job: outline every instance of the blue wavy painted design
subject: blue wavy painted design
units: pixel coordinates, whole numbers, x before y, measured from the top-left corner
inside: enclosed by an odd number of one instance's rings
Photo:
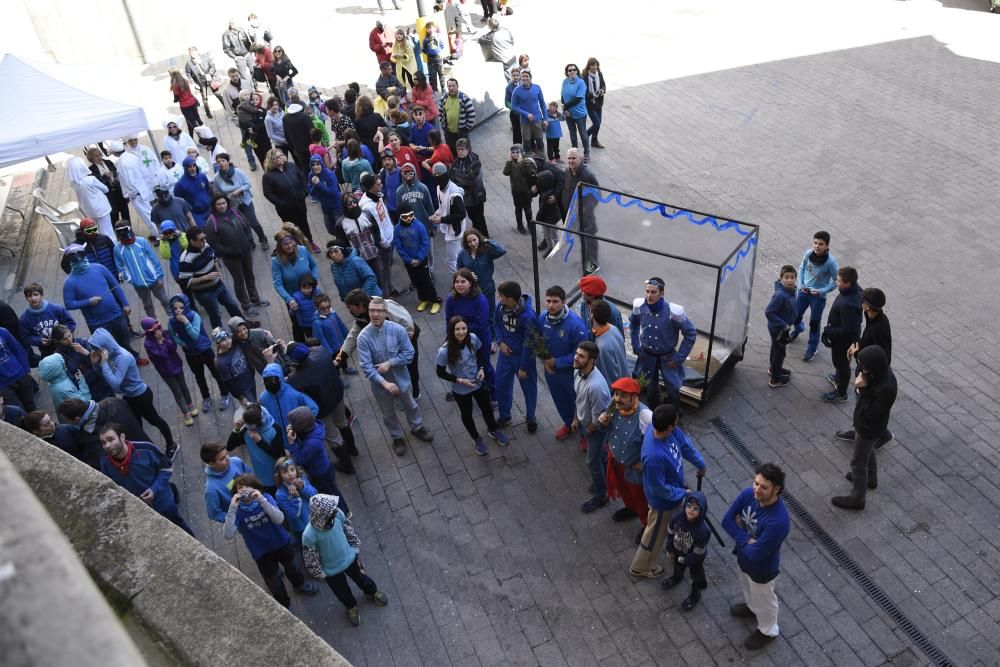
[[[748,240],[744,242],[744,244],[737,253],[732,263],[723,267],[720,276],[719,284],[721,285],[725,280],[729,272],[734,272],[740,261],[749,254],[750,249],[757,246],[759,237],[755,235]]]

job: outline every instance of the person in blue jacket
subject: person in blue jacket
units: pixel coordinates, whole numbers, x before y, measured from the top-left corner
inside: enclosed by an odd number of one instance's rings
[[[346,513],[350,513],[349,506],[337,487],[336,478],[336,471],[330,459],[325,443],[326,433],[324,424],[316,418],[316,413],[307,406],[299,406],[288,412],[288,425],[286,429],[287,449],[294,459],[305,471],[313,485],[319,493],[326,493],[340,497],[339,507]]]
[[[237,476],[233,481],[233,493],[226,516],[223,533],[226,539],[234,539],[238,531],[242,537],[271,595],[287,609],[290,605],[290,598],[283,582],[282,569],[297,593],[313,596],[319,593],[318,585],[306,580],[291,538],[283,526],[284,516],[273,497],[261,491],[261,482],[251,474]]]
[[[30,367],[27,353],[24,348],[7,329],[0,327],[0,396],[7,402],[13,405],[22,407],[27,413],[35,410],[34,393],[34,383],[30,375]]]
[[[167,321],[167,331],[184,354],[186,360],[194,375],[203,400],[202,411],[208,414],[213,408],[211,395],[205,374],[206,369],[211,373],[220,390],[220,397],[219,411],[225,411],[231,404],[229,393],[217,369],[211,340],[203,327],[200,315],[194,311],[189,300],[186,296],[180,294],[170,297],[170,316]]]
[[[161,431],[166,445],[165,451],[168,458],[172,460],[177,450],[170,427],[157,411],[152,390],[141,378],[135,359],[122,348],[105,329],[96,329],[90,339],[90,343],[96,348],[91,354],[91,359],[112,391],[122,396],[141,426],[144,419]]]
[[[398,222],[398,202],[396,196],[398,189],[402,184],[402,176],[396,160],[394,151],[389,145],[383,149],[382,162],[383,167],[378,174],[383,184],[384,201],[391,220],[394,225]]]
[[[272,480],[277,460],[284,456],[284,441],[276,426],[273,418],[259,403],[250,403],[241,416],[234,418],[234,424],[226,444],[226,450],[231,451],[242,445],[246,447],[253,472],[262,482],[262,490],[273,495],[277,489],[275,485],[265,483]]]
[[[744,618],[755,618],[758,628],[744,641],[744,648],[758,651],[779,635],[778,617],[779,603],[774,589],[780,570],[780,550],[791,529],[790,516],[781,497],[785,483],[785,472],[774,463],[764,463],[756,468],[752,487],[744,489],[732,503],[723,517],[722,526],[735,542],[734,551],[740,571],[740,581],[744,602],[730,606],[731,615]]]
[[[332,237],[337,235],[337,222],[343,214],[340,185],[335,173],[324,165],[322,156],[315,154],[310,159],[310,170],[307,176],[306,188],[309,194],[320,203],[327,231]]]
[[[460,316],[467,322],[470,332],[477,336],[481,345],[477,352],[477,358],[485,373],[484,386],[490,391],[491,401],[495,401],[495,372],[490,359],[493,340],[490,330],[489,315],[490,311],[489,302],[478,286],[478,278],[469,268],[459,268],[454,275],[452,291],[445,301],[445,324],[455,316]]]
[[[278,428],[283,434],[283,443],[288,449],[287,430],[290,422],[288,416],[293,409],[302,406],[307,407],[314,415],[318,415],[319,409],[315,401],[305,394],[299,391],[284,381],[284,374],[280,365],[276,363],[269,363],[265,368],[262,374],[264,388],[259,397],[258,401],[274,419]]]
[[[433,304],[437,308],[432,308],[431,313],[436,314],[440,309],[441,299],[436,290],[429,263],[430,259],[431,245],[426,226],[422,221],[417,221],[415,212],[409,202],[403,201],[399,204],[398,215],[398,223],[394,226],[393,241],[397,253],[400,257],[412,284],[416,287],[418,298],[417,312],[422,312]]]
[[[696,465],[698,477],[704,477],[706,470],[704,459],[683,430],[678,425],[679,410],[675,405],[665,404],[655,409],[652,416],[652,429],[646,429],[640,455],[643,477],[643,489],[649,508],[646,526],[640,539],[639,546],[630,566],[630,573],[637,577],[657,578],[663,572],[663,568],[655,562],[662,550],[667,534],[667,526],[674,513],[679,509],[686,494],[683,460]]]
[[[171,461],[152,443],[126,440],[124,428],[114,423],[108,423],[100,430],[99,437],[105,454],[100,463],[101,471],[117,484],[137,497],[193,537],[193,533],[179,513],[170,484],[172,469]]]
[[[833,391],[823,393],[820,399],[832,403],[847,402],[847,392],[851,379],[851,363],[847,351],[860,340],[863,316],[862,301],[862,289],[858,282],[858,271],[852,267],[843,267],[838,270],[836,281],[838,292],[829,312],[827,324],[822,333],[822,342],[831,349],[831,358],[836,372],[826,375],[827,379],[834,387]]]
[[[697,338],[697,329],[685,313],[683,306],[668,302],[663,298],[665,283],[661,278],[651,277],[645,283],[645,298],[635,299],[630,320],[630,334],[632,349],[638,355],[637,370],[640,375],[645,374],[649,381],[647,387],[647,405],[654,410],[660,403],[660,377],[665,382],[668,392],[668,400],[679,406],[679,392],[684,379],[684,364]]]
[[[590,149],[590,139],[587,129],[587,120],[588,116],[586,108],[587,86],[579,75],[579,68],[575,63],[566,64],[565,71],[566,77],[562,83],[561,94],[564,115],[567,121],[572,147],[578,148],[578,136],[583,145],[584,153],[584,164],[589,163]]]
[[[511,410],[513,403],[514,377],[518,379],[525,402],[525,412],[528,433],[535,433],[538,425],[536,416],[537,394],[537,370],[534,356],[528,343],[530,334],[536,330],[536,313],[530,295],[522,293],[519,283],[507,280],[498,286],[499,307],[495,308],[493,322],[499,350],[496,367],[496,397],[498,405],[498,425],[503,426],[512,422]]]
[[[805,328],[802,321],[806,310],[810,311],[809,334],[806,351],[801,358],[805,361],[812,361],[816,354],[820,341],[822,317],[825,308],[827,295],[836,288],[836,278],[839,268],[835,259],[829,251],[830,235],[827,231],[819,231],[814,234],[811,249],[806,251],[800,264],[797,278],[796,321],[790,338],[790,342],[795,340]]]
[[[704,567],[704,562],[711,532],[705,519],[708,509],[706,496],[697,490],[688,493],[683,502],[683,511],[675,513],[668,524],[666,550],[673,560],[673,572],[671,576],[664,579],[660,586],[665,590],[671,589],[683,581],[685,570],[690,568],[692,583],[690,595],[681,602],[682,611],[691,611],[700,599],[701,591],[708,587]]]
[[[152,296],[156,298],[169,314],[169,304],[163,284],[164,272],[159,259],[154,252],[148,240],[135,235],[128,221],[121,221],[114,227],[118,240],[113,251],[115,263],[118,274],[124,281],[132,285],[143,304],[145,315],[156,318]]]
[[[170,272],[176,284],[180,285],[180,258],[188,246],[186,234],[178,230],[176,224],[171,220],[165,220],[160,224],[161,238],[158,250],[161,258],[167,260]],[[190,293],[184,292],[190,298]]]
[[[300,551],[302,547],[302,534],[308,524],[310,516],[309,501],[317,492],[305,475],[304,471],[300,468],[292,457],[282,456],[276,462],[274,468],[274,478],[277,490],[274,496],[279,508],[284,513],[288,529]]]
[[[251,468],[241,459],[235,456],[231,456],[224,443],[210,441],[204,443],[200,449],[200,458],[205,465],[204,469],[205,477],[205,489],[204,494],[207,514],[210,520],[220,523],[225,522],[227,512],[233,493],[233,480],[240,475],[252,473]]]
[[[103,265],[91,263],[87,256],[85,247],[79,244],[71,244],[64,250],[64,256],[70,256],[70,272],[63,285],[63,302],[67,310],[81,310],[85,321],[91,332],[102,327],[112,334],[117,342],[138,360],[139,356],[130,345],[131,333],[127,317],[131,311],[128,301],[115,276]],[[144,359],[139,362],[145,366],[149,361]]]
[[[56,351],[56,343],[50,339],[52,328],[58,325],[63,325],[72,331],[76,331],[76,322],[64,307],[58,304],[52,303],[44,299],[44,289],[39,283],[31,283],[24,288],[23,293],[28,305],[19,318],[20,331],[25,343],[37,349],[39,357],[44,357]]]
[[[376,276],[370,265],[357,254],[351,246],[340,246],[335,240],[327,243],[327,256],[331,261],[331,272],[339,295],[342,301],[352,289],[360,289],[370,296],[381,296],[382,292],[378,285]]]
[[[769,388],[779,388],[790,383],[791,371],[783,367],[788,342],[796,316],[795,297],[796,269],[791,265],[785,265],[780,270],[779,279],[775,281],[773,295],[765,310],[768,331],[771,339],[769,359]]]
[[[457,260],[457,267],[470,269],[475,275],[480,289],[486,298],[489,305],[489,317],[491,338],[495,338],[496,333],[493,323],[493,319],[496,303],[496,289],[494,280],[495,260],[505,256],[508,251],[497,241],[488,239],[478,230],[473,227],[464,232],[461,241],[462,249],[459,253]],[[490,352],[495,352],[495,343]]]
[[[195,158],[188,156],[183,159],[182,164],[184,173],[174,187],[174,195],[188,202],[191,207],[193,216],[197,225],[203,228],[211,211],[211,199],[213,191],[207,176],[200,171]]]
[[[538,316],[536,326],[541,335],[545,345],[545,353],[542,359],[545,372],[545,379],[558,413],[563,423],[555,433],[557,440],[565,440],[571,433],[576,410],[575,401],[573,358],[579,343],[589,339],[587,328],[576,314],[565,305],[566,292],[559,284],[548,288],[545,293],[546,310]]]
[[[313,335],[330,354],[335,355],[339,353],[348,333],[346,326],[337,313],[333,311],[330,297],[324,293],[314,297],[317,315],[313,327]],[[355,375],[357,369],[353,369]]]

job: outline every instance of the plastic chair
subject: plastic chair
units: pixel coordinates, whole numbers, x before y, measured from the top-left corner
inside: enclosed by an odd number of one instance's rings
[[[42,188],[36,188],[33,192],[33,196],[44,205],[53,211],[57,213],[58,216],[63,217],[78,210],[80,204],[76,201],[69,201],[61,205],[57,205],[47,199],[47,192]]]
[[[36,206],[35,211],[45,219],[56,234],[61,250],[76,241],[76,232],[79,228],[80,224],[80,218],[68,219],[63,219],[52,215],[48,208],[41,205]]]

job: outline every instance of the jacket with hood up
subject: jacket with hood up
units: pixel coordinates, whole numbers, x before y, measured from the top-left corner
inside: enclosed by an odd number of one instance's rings
[[[287,383],[296,389],[310,397],[315,401],[318,407],[317,417],[321,419],[332,413],[335,408],[343,400],[344,386],[337,367],[333,362],[332,354],[322,346],[311,347],[308,357],[304,362],[298,364],[294,373],[288,378]]]
[[[85,379],[81,376],[75,377],[69,374],[65,361],[60,353],[54,353],[44,358],[39,362],[38,369],[39,375],[48,385],[53,405],[58,406],[65,400],[69,398],[77,398],[90,402],[91,394]]]
[[[261,424],[257,425],[247,424],[238,431],[231,431],[226,446],[227,450],[231,451],[244,444],[249,455],[254,474],[264,485],[269,485],[274,476],[276,460],[284,455],[283,441],[279,435],[275,426],[275,421],[268,411],[261,407]],[[256,442],[249,436],[252,431],[262,436],[260,442]]]
[[[92,335],[90,340],[91,344],[108,352],[108,359],[98,365],[102,376],[111,389],[127,398],[137,397],[145,393],[148,387],[141,378],[135,358],[118,344],[107,330],[99,328]]]
[[[316,494],[309,501],[309,521],[302,536],[304,564],[310,575],[317,578],[323,578],[336,575],[347,569],[356,560],[360,547],[360,542],[350,521],[338,507],[339,499],[336,495]]]
[[[711,536],[711,532],[705,520],[708,509],[706,496],[702,492],[691,491],[686,496],[679,509],[675,512],[668,525],[666,542],[665,546],[667,553],[672,554],[678,562],[689,567],[700,565],[704,561],[708,544]],[[697,503],[700,513],[695,521],[688,521],[685,508],[692,501]]]
[[[96,220],[111,213],[112,208],[107,195],[109,191],[108,186],[96,177],[92,173],[80,157],[71,157],[66,164],[66,174],[78,198],[80,209],[86,216]]]
[[[271,414],[282,434],[284,443],[287,449],[287,440],[286,429],[289,424],[289,413],[296,408],[302,406],[308,407],[315,417],[318,413],[318,405],[310,398],[284,381],[284,375],[280,365],[271,362],[265,368],[262,374],[262,378],[277,377],[280,381],[279,391],[273,394],[265,388],[260,394],[258,402]],[[297,458],[297,463],[302,464]]]
[[[884,351],[879,345],[871,345],[857,352],[857,360],[861,372],[866,374],[867,386],[856,389],[858,397],[853,416],[854,427],[857,434],[863,438],[873,439],[881,436],[887,426],[891,409],[897,397],[897,383]]]
[[[274,345],[276,341],[270,331],[259,328],[250,328],[248,323],[242,316],[232,316],[227,323],[233,338],[233,346],[241,348],[246,359],[258,374],[262,374],[265,368],[269,363],[263,354],[264,350]],[[287,358],[284,352],[278,348],[277,361],[283,372],[287,367]],[[239,340],[236,335],[240,325],[247,327],[249,332],[248,338],[244,341]]]
[[[287,418],[296,435],[295,442],[288,442],[287,449],[297,463],[302,467],[318,489],[324,489],[325,485],[320,483],[333,471],[325,441],[326,432],[324,424],[316,419],[315,413],[311,407],[301,406],[289,412]]]
[[[85,246],[87,258],[91,264],[101,264],[113,275],[117,275],[117,270],[114,258],[114,241],[101,233],[87,235],[82,228],[75,231],[75,243]],[[70,274],[70,259],[68,255],[64,255],[60,261],[60,266],[64,273]]]
[[[167,324],[167,330],[177,344],[181,347],[185,354],[195,356],[211,348],[211,341],[203,327],[201,317],[193,311],[189,299],[184,295],[174,295],[169,301],[172,310],[175,302],[180,301],[183,305],[183,315],[188,320],[186,324],[179,321],[172,312]]]
[[[320,155],[313,155],[310,159],[310,169],[306,177],[306,186],[309,194],[319,200],[323,213],[327,215],[342,215],[341,191],[339,183],[335,173],[325,166]],[[323,165],[321,172],[317,175],[312,169],[312,165],[317,164]],[[319,182],[313,183],[313,178],[317,178]]]
[[[349,247],[344,249],[344,258],[342,262],[331,261],[331,272],[341,300],[345,299],[347,294],[355,288],[359,288],[370,296],[381,296],[383,291],[378,287],[376,275],[369,264],[356,253],[354,249]]]
[[[198,226],[203,227],[207,218],[211,211],[212,188],[207,178],[197,167],[197,160],[189,156],[183,159],[184,174],[175,185],[173,194],[185,200],[191,206],[193,215]],[[186,171],[190,165],[196,166],[196,173],[192,176]]]

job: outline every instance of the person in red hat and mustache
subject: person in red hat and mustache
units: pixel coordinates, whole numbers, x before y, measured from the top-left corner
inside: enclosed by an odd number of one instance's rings
[[[625,505],[612,515],[613,521],[622,522],[638,517],[643,524],[634,540],[638,543],[647,523],[648,507],[643,490],[643,480],[641,458],[641,450],[645,432],[652,422],[652,411],[639,400],[640,386],[637,380],[630,377],[621,377],[612,384],[612,406],[598,419],[601,429],[607,432],[607,445],[609,454],[606,473],[608,496],[611,500],[621,498]]]
[[[604,280],[596,275],[588,275],[581,278],[578,284],[580,291],[584,297],[580,304],[579,310],[582,321],[589,326],[590,320],[590,309],[595,300],[603,300],[607,291],[607,286]],[[623,319],[620,310],[609,302],[611,306],[611,314],[610,323],[618,329],[624,339],[625,334],[623,326]]]

